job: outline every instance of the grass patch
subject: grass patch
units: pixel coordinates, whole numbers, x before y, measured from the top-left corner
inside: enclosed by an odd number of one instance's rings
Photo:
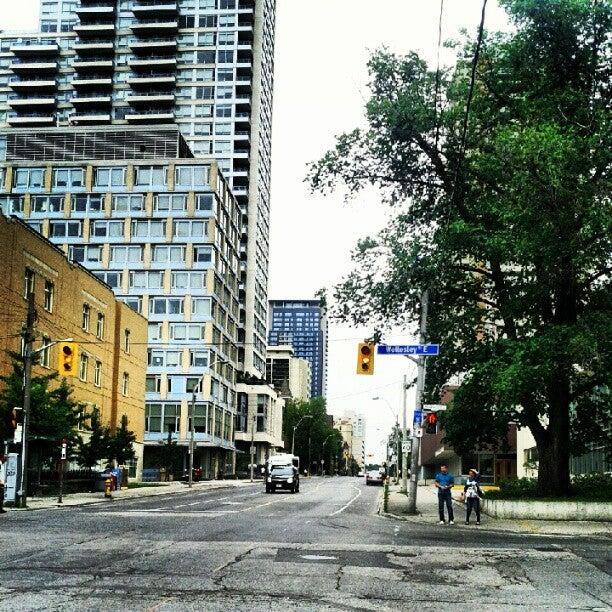
[[[160,482],[130,482],[128,485],[128,489],[144,488],[151,487],[159,487],[168,486],[170,483]]]

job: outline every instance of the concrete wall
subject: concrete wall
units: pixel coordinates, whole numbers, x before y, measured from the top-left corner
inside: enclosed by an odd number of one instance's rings
[[[524,519],[557,520],[602,521],[612,521],[612,504],[604,502],[555,501],[497,500],[491,500],[483,499],[483,511],[490,516],[498,518]]]

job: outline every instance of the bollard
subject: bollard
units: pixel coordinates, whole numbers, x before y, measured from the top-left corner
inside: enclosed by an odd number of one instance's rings
[[[109,477],[105,479],[105,483],[104,496],[105,498],[112,499],[111,489],[112,485],[112,479],[113,478]]]

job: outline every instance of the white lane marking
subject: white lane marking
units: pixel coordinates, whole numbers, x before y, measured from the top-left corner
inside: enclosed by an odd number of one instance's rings
[[[204,511],[177,512],[173,511],[157,512],[138,510],[127,510],[125,511],[104,511],[92,513],[94,515],[98,516],[121,517],[152,517],[167,518],[182,517],[180,518],[199,516],[204,516],[213,518],[238,513],[238,510],[224,510],[218,511],[214,510]]]
[[[300,555],[300,559],[301,558],[308,560],[336,560],[339,558],[335,556],[317,555]]]
[[[356,485],[351,484],[351,487],[357,491],[357,494],[344,506],[338,510],[328,515],[329,517],[337,515],[341,513],[345,510],[362,494],[362,490],[355,486]]]

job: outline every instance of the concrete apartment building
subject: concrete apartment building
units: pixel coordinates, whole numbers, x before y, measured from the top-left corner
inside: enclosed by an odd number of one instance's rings
[[[0,339],[0,375],[6,375],[12,370],[6,351],[17,352],[21,350],[20,333],[26,319],[28,294],[33,293],[36,315],[34,349],[46,347],[33,371],[34,376],[50,374],[57,370],[59,358],[57,346],[50,343],[72,337],[78,344],[79,371],[77,377],[68,380],[74,391],[74,399],[84,405],[84,416],[98,407],[103,422],[113,428],[119,424],[123,415],[127,415],[129,428],[135,433],[137,461],[131,466],[133,475],[138,475],[142,469],[145,410],[145,388],[147,320],[116,298],[112,289],[80,264],[69,261],[65,252],[15,217],[8,218],[0,214],[0,258],[4,271],[0,278],[0,292],[3,297],[0,307],[1,334]]]
[[[325,398],[327,385],[328,343],[328,325],[325,305],[319,300],[271,300],[269,310],[269,328],[268,341],[269,347],[281,345],[291,345],[296,357],[305,359],[309,362],[311,369],[311,397],[320,396]]]
[[[309,362],[305,359],[295,357],[293,348],[289,345],[268,346],[267,373],[266,379],[284,398],[307,401],[311,398],[311,374]]]
[[[195,465],[202,468],[206,478],[233,471],[237,373],[239,364],[238,333],[240,324],[239,281],[239,239],[240,209],[216,163],[194,159],[176,127],[127,128],[111,126],[102,128],[12,130],[0,136],[5,145],[5,161],[0,163],[3,180],[0,205],[6,213],[21,215],[29,225],[58,245],[72,260],[81,263],[112,288],[118,298],[148,318],[146,400],[144,425],[145,465],[153,467],[161,443],[169,434],[184,450],[184,465],[191,432],[190,403],[194,386],[202,379],[196,403],[193,428],[196,442]]]
[[[240,252],[239,281],[240,317],[238,360],[245,372],[260,379],[265,376],[267,308],[270,162],[275,16],[275,0],[41,0],[40,33],[0,33],[0,127],[13,127],[177,124],[195,156],[217,161],[239,205]]]

